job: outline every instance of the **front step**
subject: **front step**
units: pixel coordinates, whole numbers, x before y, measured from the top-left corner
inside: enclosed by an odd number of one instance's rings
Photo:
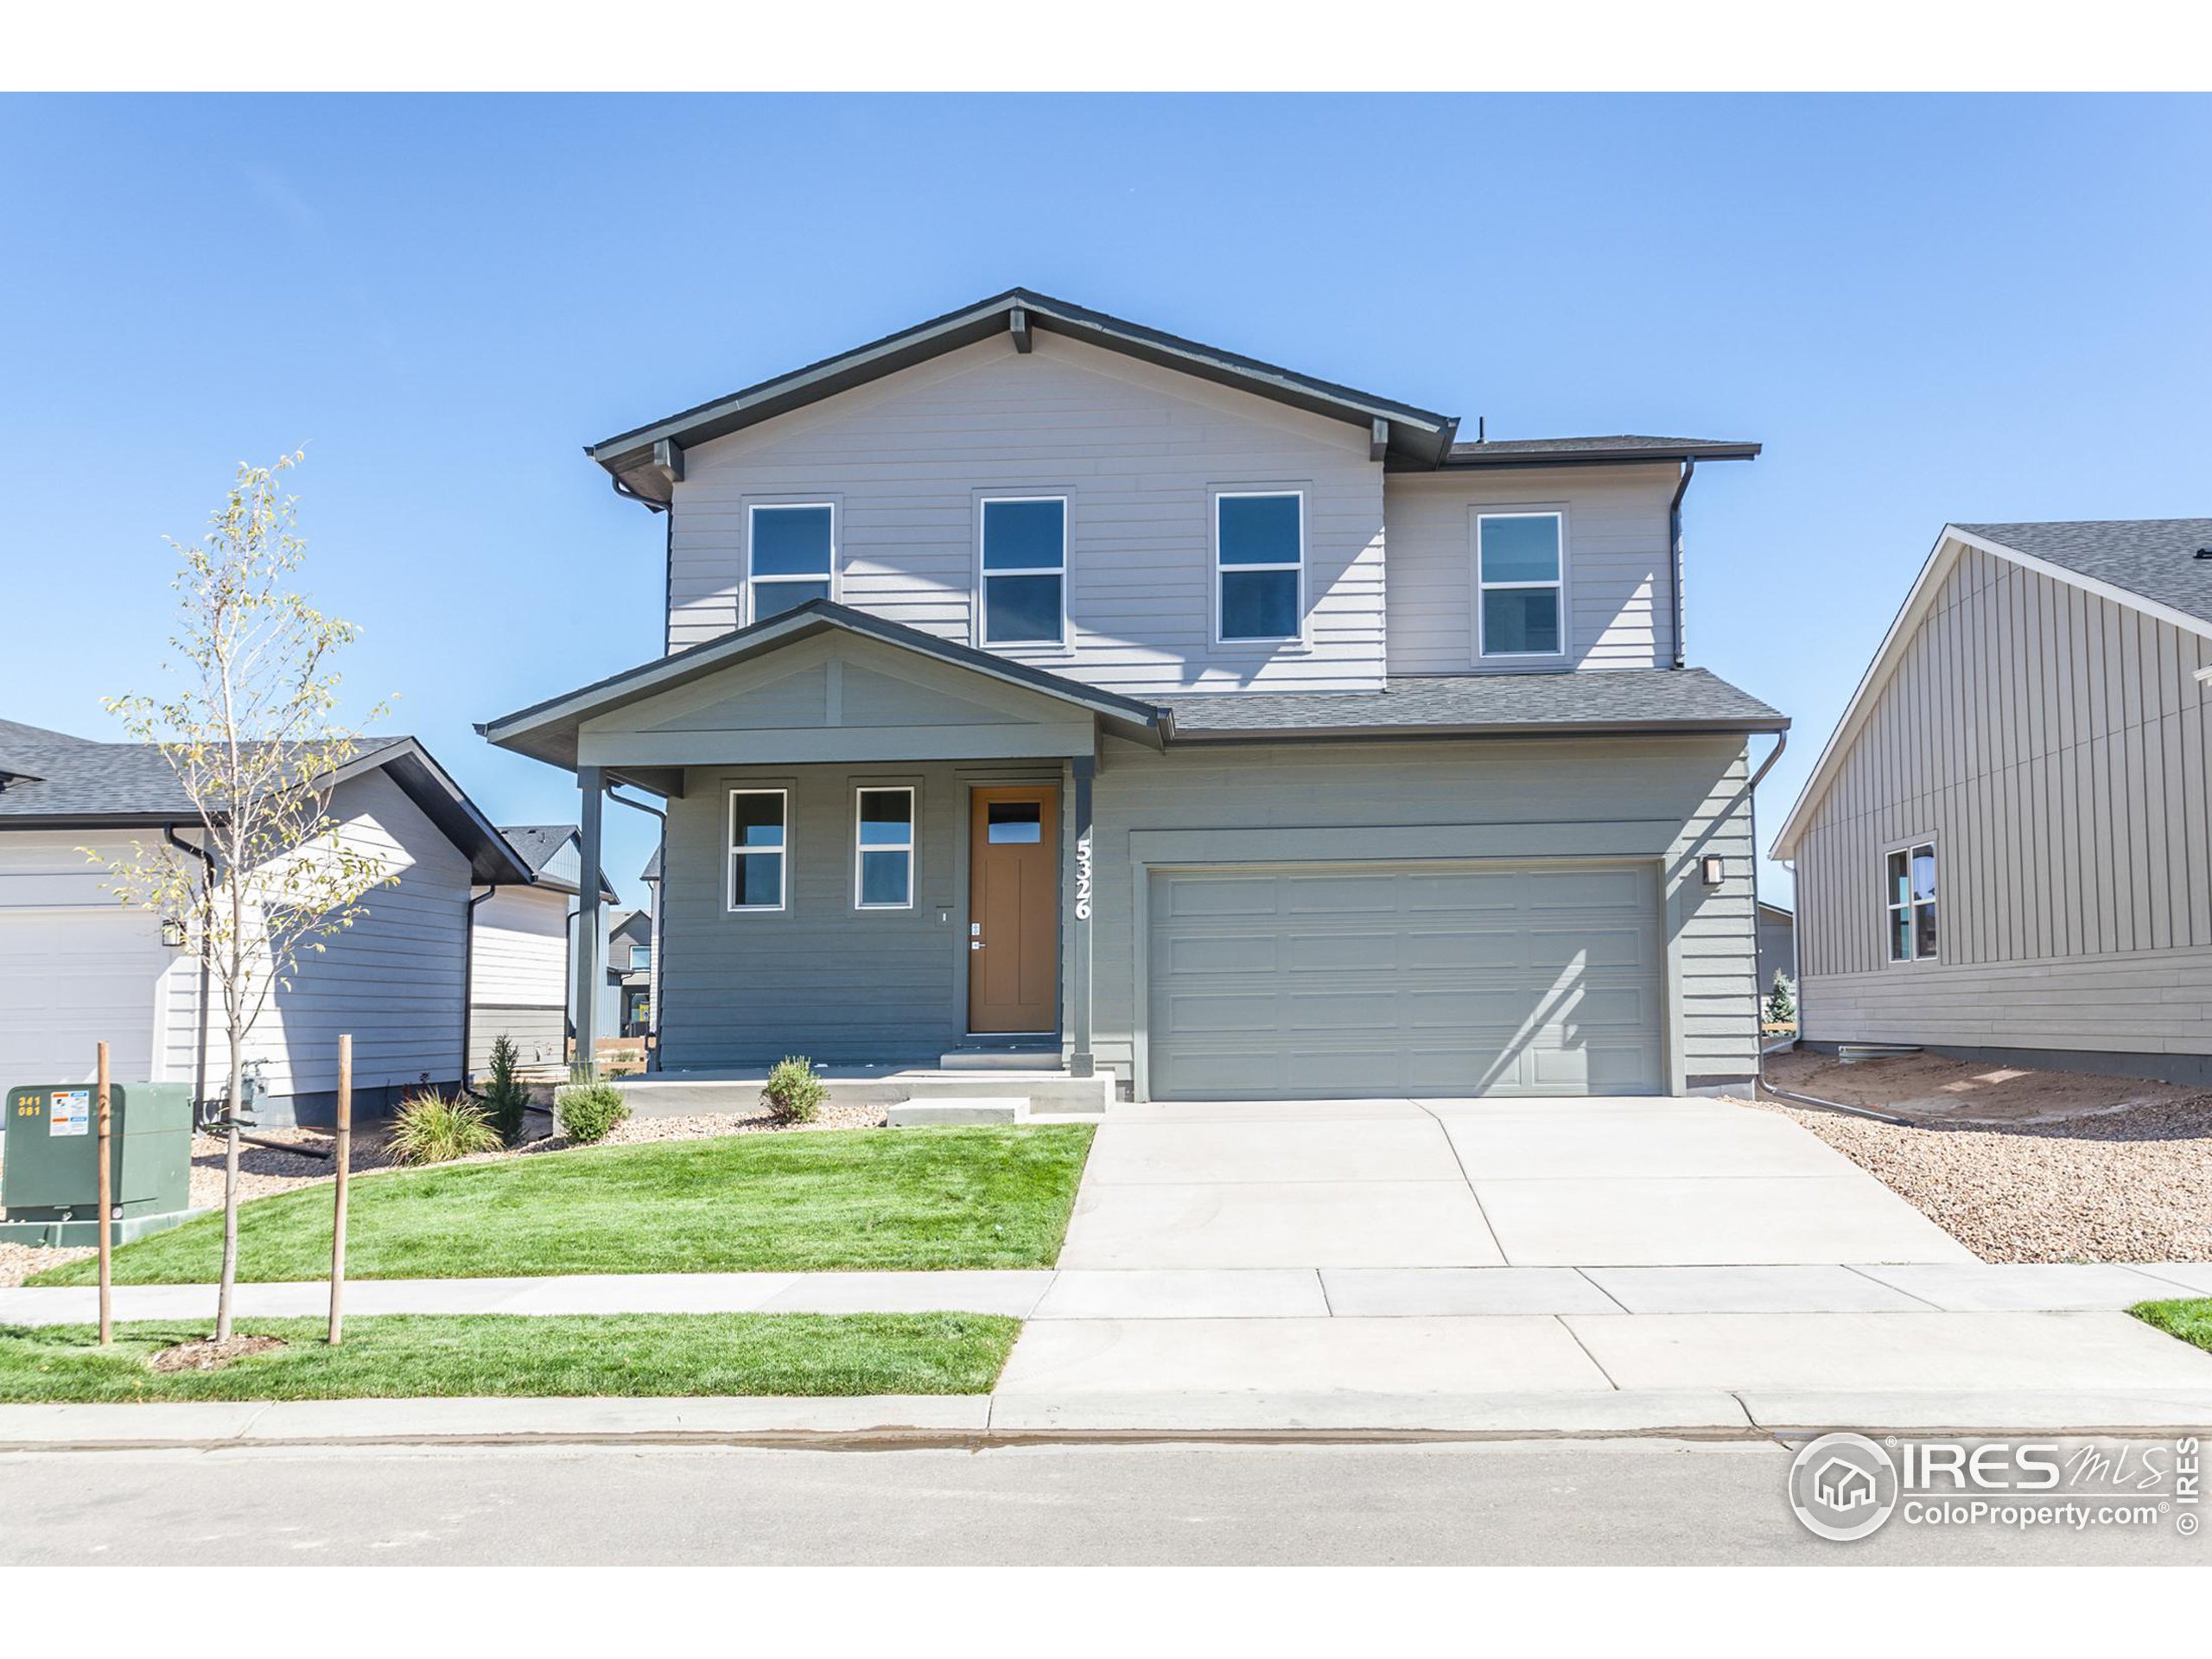
[[[823,1067],[821,1071],[830,1104],[890,1107],[910,1103],[987,1098],[995,1105],[1020,1101],[1034,1113],[1102,1115],[1115,1098],[1115,1079],[1109,1072],[1079,1079],[1056,1069],[1019,1071],[951,1071],[908,1067]],[[747,1112],[756,1109],[766,1078],[759,1073],[669,1071],[615,1081],[632,1111],[644,1117],[659,1117]]]
[[[1027,1096],[946,1096],[910,1100],[889,1107],[886,1116],[888,1128],[956,1125],[1009,1124],[1027,1119],[1031,1103]]]
[[[939,1056],[939,1069],[949,1071],[1053,1071],[1060,1069],[1059,1050],[963,1047]]]

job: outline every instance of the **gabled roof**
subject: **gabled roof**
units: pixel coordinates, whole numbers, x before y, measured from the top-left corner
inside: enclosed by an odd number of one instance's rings
[[[570,893],[580,890],[577,884],[563,877],[546,874],[546,864],[569,843],[581,840],[581,827],[574,823],[500,826],[499,830],[530,872],[531,885]],[[619,898],[601,870],[600,882],[602,898],[611,902]]]
[[[671,690],[761,654],[820,634],[840,632],[874,639],[1076,705],[1109,721],[1120,734],[1159,745],[1170,722],[1166,710],[1147,702],[1099,689],[824,600],[815,600],[720,638],[689,647],[476,727],[480,734],[496,745],[567,768],[575,766],[579,731],[583,721],[640,698]]]
[[[995,335],[1010,334],[1026,352],[1030,331],[1053,332],[1139,359],[1372,430],[1376,422],[1388,423],[1381,442],[1391,459],[1425,467],[1437,466],[1452,446],[1458,419],[1141,325],[1019,287],[778,377],[588,445],[586,452],[632,493],[656,504],[670,499],[668,475],[654,461],[656,442],[687,446],[713,440]]]
[[[2212,518],[2120,521],[2062,521],[1945,525],[1800,794],[1770,845],[1770,857],[1790,858],[1811,815],[1961,555],[1975,549],[2208,638],[2212,638]]]
[[[1270,736],[1509,734],[1665,732],[1779,732],[1790,724],[1778,711],[1701,669],[1391,677],[1382,692],[1227,693],[1184,696],[1172,699],[1175,741],[1246,740]]]
[[[0,720],[0,773],[9,774],[0,788],[0,828],[153,828],[197,823],[198,813],[157,745],[99,741]],[[476,881],[524,881],[529,874],[514,849],[413,737],[364,739],[353,759],[328,779],[333,785],[374,771],[384,771],[456,847],[469,857]]]

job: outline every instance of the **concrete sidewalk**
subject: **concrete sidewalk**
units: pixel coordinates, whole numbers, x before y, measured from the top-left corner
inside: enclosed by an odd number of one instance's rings
[[[2119,1311],[2144,1301],[2212,1294],[2212,1263],[1993,1264],[1950,1263],[1551,1268],[1370,1268],[592,1274],[550,1277],[349,1281],[346,1299],[349,1314],[442,1313],[575,1314],[778,1312],[979,1312],[1039,1321],[1440,1319],[1520,1316]],[[97,1317],[96,1291],[89,1287],[0,1287],[0,1325],[82,1323]],[[119,1319],[212,1318],[213,1286],[118,1287],[113,1308]],[[327,1308],[325,1282],[242,1283],[236,1307],[245,1317],[315,1317]]]

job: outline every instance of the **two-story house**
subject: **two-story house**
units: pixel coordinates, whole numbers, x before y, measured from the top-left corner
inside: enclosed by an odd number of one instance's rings
[[[487,724],[490,741],[575,772],[592,861],[602,791],[619,782],[666,799],[656,1018],[665,1071],[751,1071],[794,1052],[826,1062],[934,1064],[946,1053],[1001,1047],[1084,1077],[1108,1070],[1135,1099],[1669,1093],[1739,1085],[1756,1071],[1758,1013],[1748,739],[1787,728],[1776,710],[1683,661],[1678,523],[1695,464],[1756,455],[1755,444],[1638,437],[1459,443],[1456,420],[1018,289],[593,446],[618,491],[666,517],[667,636],[659,658]]]

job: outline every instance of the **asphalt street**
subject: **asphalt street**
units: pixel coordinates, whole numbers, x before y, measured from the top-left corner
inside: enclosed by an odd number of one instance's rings
[[[259,1449],[38,1452],[0,1456],[0,1560],[10,1564],[2007,1564],[2212,1562],[2206,1538],[2180,1538],[2171,1525],[2074,1530],[1889,1526],[1859,1544],[1829,1544],[1803,1531],[1784,1501],[1785,1446],[1620,1440],[1371,1446],[1154,1445],[837,1451],[709,1446]]]

